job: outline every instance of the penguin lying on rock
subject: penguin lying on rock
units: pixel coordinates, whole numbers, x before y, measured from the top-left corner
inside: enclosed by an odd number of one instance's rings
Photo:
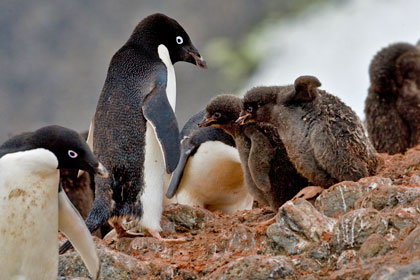
[[[248,210],[252,208],[253,198],[249,193],[244,181],[239,155],[232,137],[221,129],[212,127],[198,127],[198,124],[202,122],[205,114],[204,110],[191,117],[184,127],[181,132],[181,155],[179,163],[172,176],[168,187],[167,196],[172,202],[205,208],[214,211],[219,210],[225,213],[233,213],[238,210]]]
[[[397,43],[384,48],[377,53],[370,64],[369,71],[371,84],[368,91],[368,95],[365,102],[365,107],[366,121],[369,137],[377,151],[392,154],[405,152],[409,148],[414,146],[420,143],[420,47],[405,43]]]
[[[59,169],[65,168],[80,169],[106,177],[108,172],[97,160],[82,137],[75,131],[58,126],[48,126],[34,132],[21,134],[6,141],[0,148],[0,237],[1,259],[0,263],[1,279],[56,279],[58,263],[58,241],[57,230],[62,231],[69,239],[79,252],[94,280],[98,278],[100,271],[100,264],[91,235],[84,222],[69,200],[59,184]]]
[[[272,126],[268,125],[252,123],[240,126],[236,121],[239,117],[241,112],[241,99],[233,95],[223,94],[212,99],[206,108],[206,115],[204,120],[201,125],[205,127],[212,126],[217,128],[221,128],[231,135],[235,140],[236,145],[239,152],[245,176],[246,183],[250,192],[259,203],[267,204],[276,212],[281,205],[295,196],[300,190],[308,185],[307,180],[299,174],[293,166],[288,157],[285,148],[276,131]]]
[[[85,223],[92,233],[109,219],[117,231],[118,236],[134,236],[125,231],[120,223],[120,217],[129,217],[135,219],[156,238],[161,239],[160,232],[165,173],[172,173],[176,167],[180,153],[178,125],[174,114],[176,94],[175,74],[173,64],[179,61],[189,62],[206,69],[206,63],[193,45],[188,35],[176,20],[161,14],[154,14],[142,20],[137,26],[126,43],[112,58],[106,79],[89,132],[88,142],[93,143],[93,151],[110,172],[110,177],[106,179],[95,177],[96,188],[94,204]],[[60,248],[60,253],[65,252],[71,245],[67,243]]]
[[[365,134],[363,126],[356,114],[347,106],[336,97],[318,88],[321,84],[318,79],[312,76],[302,76],[296,79],[294,85],[273,87],[256,87],[247,92],[243,99],[243,108],[239,122],[243,124],[256,123],[269,123],[275,126],[291,161],[299,173],[303,175],[308,181],[317,186],[328,187],[338,182],[347,180],[356,181],[363,177],[374,175],[378,164],[375,150]]]

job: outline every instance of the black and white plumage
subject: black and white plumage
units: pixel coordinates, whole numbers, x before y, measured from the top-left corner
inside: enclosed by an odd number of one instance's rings
[[[53,279],[57,278],[58,256],[58,241],[57,230],[61,231],[68,237],[79,252],[89,271],[96,280],[100,274],[100,262],[96,252],[92,238],[84,222],[69,200],[59,184],[59,169],[64,168],[80,169],[106,176],[106,170],[97,160],[82,137],[77,132],[58,126],[48,126],[33,132],[21,134],[10,139],[0,146],[0,221],[0,270],[2,279]]]
[[[212,127],[200,127],[197,125],[203,121],[205,114],[205,109],[190,118],[181,131],[181,155],[179,163],[172,176],[168,187],[167,196],[173,202],[194,206],[199,206],[214,211],[219,210],[226,213],[233,213],[238,210],[252,209],[253,199],[246,187],[243,176],[239,155],[236,149],[234,139],[228,134],[221,129]]]
[[[137,26],[126,43],[116,52],[111,61],[106,79],[91,126],[88,141],[93,144],[93,150],[109,171],[111,176],[107,179],[95,178],[95,201],[86,223],[91,232],[97,229],[110,218],[118,218],[113,223],[119,223],[118,217],[130,217],[135,219],[155,237],[160,238],[160,221],[162,210],[165,171],[170,174],[176,167],[180,154],[178,125],[174,114],[176,98],[176,85],[173,64],[179,61],[189,62],[205,69],[206,64],[192,43],[188,35],[178,22],[162,14],[154,14],[142,20]],[[59,251],[64,252],[69,246],[68,242]],[[125,233],[119,232],[120,236]]]

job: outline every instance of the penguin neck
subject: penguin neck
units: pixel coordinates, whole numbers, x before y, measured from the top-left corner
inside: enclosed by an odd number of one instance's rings
[[[167,97],[172,108],[175,113],[176,99],[176,79],[175,72],[172,61],[171,60],[169,52],[166,46],[162,44],[161,43],[158,47],[158,53],[159,57],[165,65],[167,70],[167,84],[166,91]]]

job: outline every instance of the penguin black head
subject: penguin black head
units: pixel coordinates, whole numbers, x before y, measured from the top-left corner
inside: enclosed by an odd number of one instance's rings
[[[73,130],[55,125],[47,126],[30,133],[25,133],[12,138],[3,144],[0,148],[1,151],[7,153],[7,151],[14,152],[42,148],[49,150],[57,157],[58,163],[58,169],[64,168],[79,169],[94,173],[105,177],[108,176],[107,170],[105,168],[97,159],[93,154],[86,142],[80,134]]]
[[[201,68],[207,68],[206,63],[192,43],[190,37],[179,23],[175,20],[161,13],[156,13],[145,18],[138,24],[127,43],[130,45],[141,45],[153,52],[157,52],[158,46],[163,44],[168,49],[171,60],[173,64],[179,61],[185,61],[196,65]]]
[[[205,117],[203,121],[200,125],[202,127],[212,126],[218,128],[223,128],[229,132],[229,128],[233,126],[241,111],[241,99],[236,96],[228,94],[223,94],[217,96],[210,101],[206,108],[206,113]]]

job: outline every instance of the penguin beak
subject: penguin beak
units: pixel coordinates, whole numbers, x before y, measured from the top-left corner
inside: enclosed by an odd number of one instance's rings
[[[240,116],[235,122],[239,124],[240,125],[244,125],[248,123],[255,122],[250,119],[251,115],[250,113],[245,113],[245,114]]]
[[[186,57],[185,61],[192,63],[201,68],[206,69],[207,69],[207,65],[206,62],[194,46],[191,45],[189,46],[184,47],[184,51],[185,51],[187,57]]]
[[[191,51],[190,50],[189,55],[192,56],[195,61],[196,65],[201,68],[206,69],[207,69],[207,65],[206,62],[198,52],[196,53]]]
[[[109,174],[106,168],[105,168],[103,164],[99,163],[97,167],[94,168],[94,173],[104,178],[108,178],[109,176]]]
[[[212,118],[207,118],[197,126],[201,127],[200,128],[204,127],[208,127],[211,126],[216,123],[216,119]]]

